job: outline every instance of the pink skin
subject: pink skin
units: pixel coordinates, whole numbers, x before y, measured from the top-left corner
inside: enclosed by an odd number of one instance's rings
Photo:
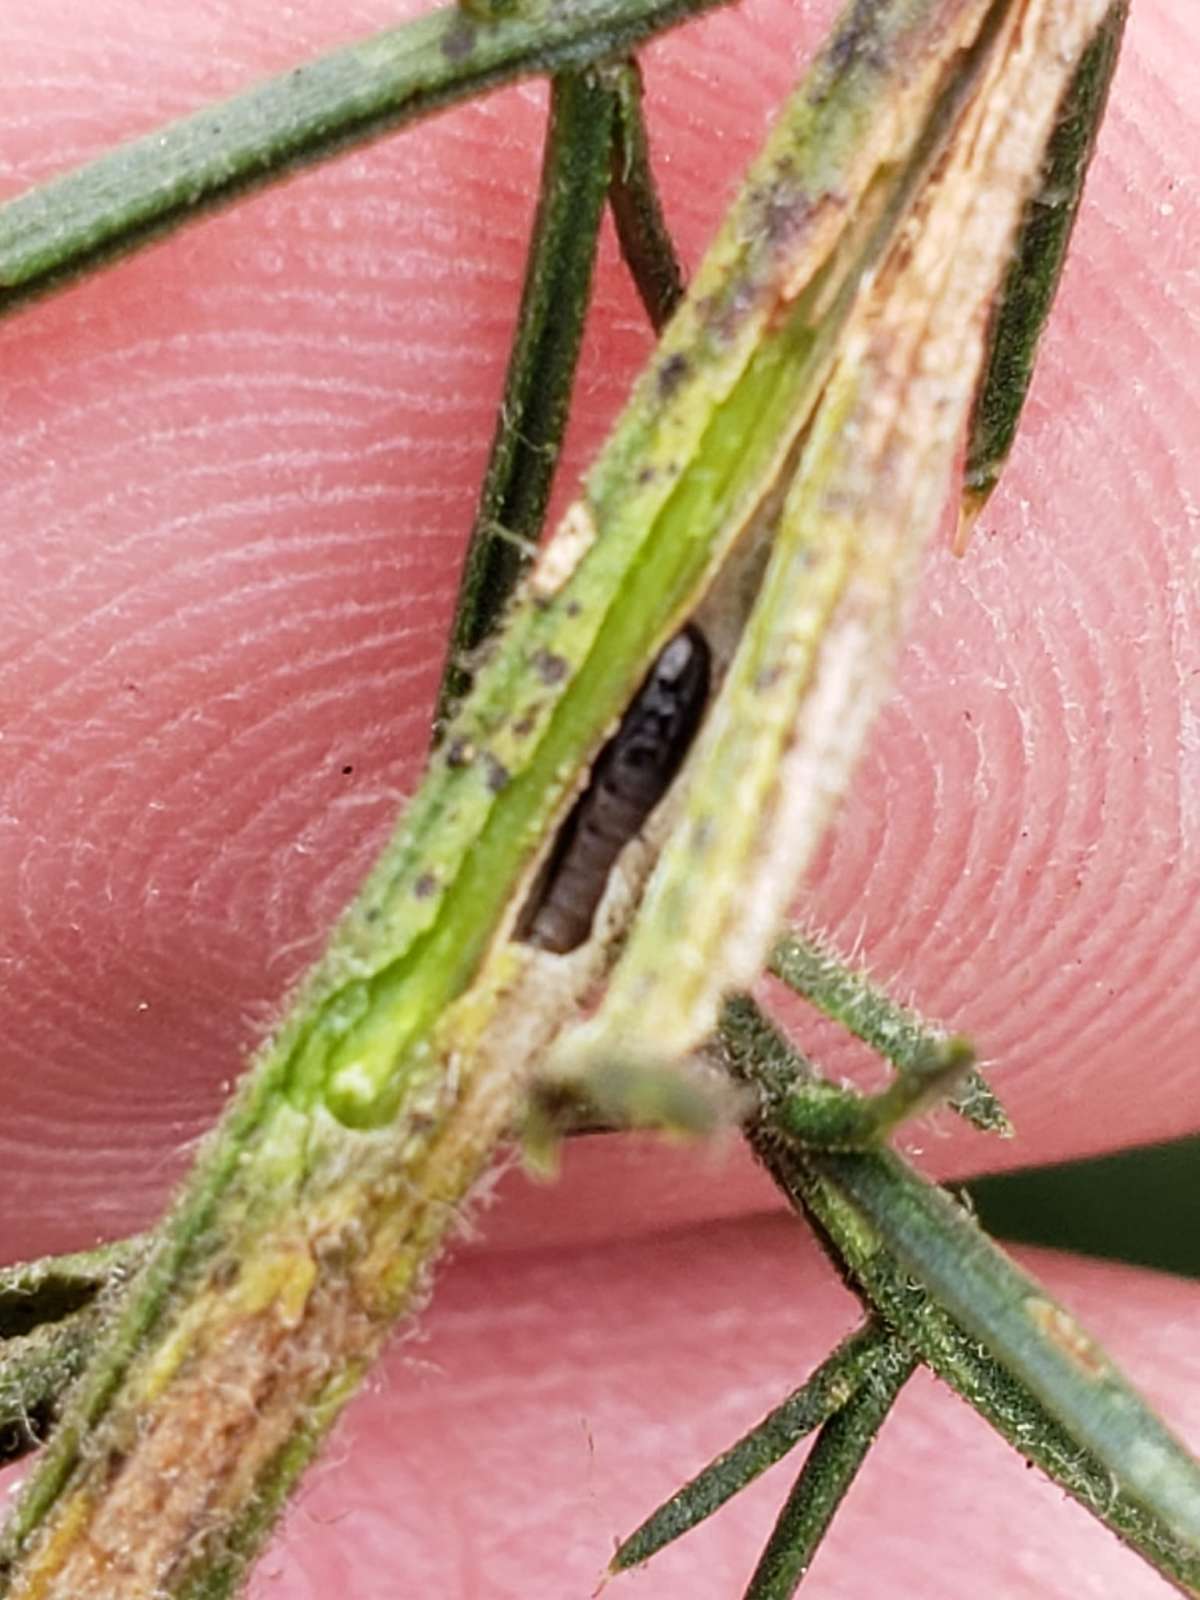
[[[6,401],[0,500],[3,771],[0,898],[7,965],[0,1260],[89,1244],[150,1222],[229,1083],[379,846],[419,771],[457,568],[500,383],[535,175],[543,88],[526,85],[302,177],[0,326]],[[1011,1146],[989,1145],[942,1118],[918,1131],[939,1173],[1037,1162],[1180,1134],[1200,1126],[1200,1016],[1190,979],[1200,952],[1200,631],[1196,609],[1200,162],[1187,110],[1200,104],[1200,15],[1187,0],[1139,0],[1072,261],[1011,471],[962,563],[935,552],[891,704],[804,896],[807,911],[890,982],[980,1041],[1021,1133]],[[553,1191],[508,1176],[479,1248],[445,1276],[419,1355],[401,1345],[344,1424],[254,1583],[261,1600],[343,1592],[367,1600],[422,1588],[457,1597],[587,1594],[615,1535],[785,1392],[853,1320],[851,1304],[743,1156],[606,1140],[574,1148]],[[0,193],[10,194],[213,97],[421,8],[388,3],[7,0],[0,70]],[[818,1595],[1152,1596],[1168,1591],[929,1382],[916,1383],[820,1563]],[[646,51],[656,145],[673,226],[693,264],[766,120],[831,11],[827,0],[748,0]],[[1195,1288],[1146,1274],[1047,1257],[1038,1266],[1200,1445]],[[613,415],[650,339],[607,235],[563,481],[565,494]],[[657,1565],[655,1595],[734,1595],[786,1486],[779,1474]],[[859,1060],[834,1031],[794,1013],[805,1039],[837,1073]]]

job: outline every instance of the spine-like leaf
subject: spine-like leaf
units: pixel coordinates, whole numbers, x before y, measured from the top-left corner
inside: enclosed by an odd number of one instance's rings
[[[600,223],[609,186],[618,97],[597,72],[587,69],[556,76],[552,81],[549,118],[539,192],[516,327],[492,446],[464,563],[435,721],[444,728],[470,682],[469,656],[492,633],[536,550],[561,448],[589,299]]]
[[[458,6],[446,7],[327,55],[130,143],[0,207],[0,313],[279,177],[515,79],[581,66],[623,53],[657,32],[723,1],[720,0],[529,0],[497,20],[479,19]]]
[[[778,1518],[745,1593],[745,1600],[790,1600],[807,1574],[818,1548],[866,1458],[898,1396],[916,1367],[916,1360],[893,1335],[889,1362],[880,1364],[853,1393],[842,1408],[824,1424]]]
[[[897,1358],[892,1334],[870,1322],[846,1340],[815,1370],[808,1380],[745,1435],[690,1480],[620,1544],[609,1566],[614,1573],[639,1565],[710,1516],[842,1409],[863,1386],[885,1381]]]
[[[1094,35],[1061,102],[1047,150],[1040,183],[1028,201],[1017,247],[997,300],[990,327],[988,355],[973,409],[965,458],[963,499],[956,547],[961,554],[972,529],[997,484],[1013,446],[1036,361],[1039,344],[1056,295],[1116,64],[1129,8],[1129,0],[1114,0]]]
[[[793,929],[778,940],[771,952],[768,968],[775,977],[869,1046],[897,1069],[901,1077],[924,1071],[945,1050],[949,1041],[946,1031],[899,1003],[861,969],[842,958],[822,939]],[[1011,1137],[1013,1128],[1000,1102],[978,1070],[971,1067],[950,1100],[951,1106],[980,1131]]]
[[[644,115],[642,75],[637,62],[631,59],[610,69],[610,81],[617,98],[616,139],[614,143],[610,202],[621,250],[653,327],[661,332],[684,296],[683,272],[666,221],[650,157],[649,138]]]

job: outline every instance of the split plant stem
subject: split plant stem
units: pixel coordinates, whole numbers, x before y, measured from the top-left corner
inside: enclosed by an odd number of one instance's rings
[[[985,22],[985,0],[892,0],[872,13],[868,50],[860,16],[850,12],[782,116],[577,503],[546,550],[382,859],[228,1109],[94,1355],[4,1532],[0,1591],[19,1600],[140,1600],[232,1594],[317,1443],[361,1378],[395,1319],[420,1305],[443,1242],[516,1116],[536,1062],[604,968],[576,969],[574,993],[510,935],[538,856],[592,756],[662,645],[689,613],[777,482],[823,384],[863,274],[888,244],[887,229],[855,227],[861,197],[886,173],[887,212],[918,187],[932,154],[926,129],[949,69],[956,98],[971,75],[955,50]],[[472,51],[485,53],[507,23],[471,31]]]

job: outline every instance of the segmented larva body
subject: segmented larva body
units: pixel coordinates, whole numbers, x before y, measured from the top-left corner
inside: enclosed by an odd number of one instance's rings
[[[711,654],[701,633],[690,625],[667,643],[624,715],[620,727],[598,756],[588,785],[564,823],[523,917],[518,937],[535,946],[559,954],[569,953],[587,939],[613,864],[623,847],[638,833],[671,784],[695,735],[708,696]]]

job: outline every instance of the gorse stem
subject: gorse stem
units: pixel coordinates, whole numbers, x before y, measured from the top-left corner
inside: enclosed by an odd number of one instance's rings
[[[819,1425],[823,1431],[789,1497],[747,1594],[754,1600],[781,1600],[797,1586],[890,1405],[919,1358],[947,1382],[1033,1464],[1037,1465],[1185,1594],[1200,1594],[1200,1545],[1190,1521],[1200,1497],[1200,1467],[1164,1430],[1065,1312],[1019,1272],[948,1196],[925,1183],[890,1153],[848,1156],[819,1149],[822,1137],[853,1120],[853,1107],[871,1104],[824,1081],[747,997],[739,997],[724,1008],[719,1049],[732,1075],[756,1085],[763,1099],[747,1130],[752,1147],[790,1202],[812,1222],[840,1276],[858,1293],[872,1320],[837,1349],[800,1389],[669,1499],[618,1548],[611,1570],[622,1571],[643,1561],[714,1512]],[[963,1307],[963,1326],[946,1307]]]
[[[752,1147],[793,1205],[812,1220],[839,1271],[880,1319],[1029,1459],[1188,1594],[1200,1593],[1200,1466],[1161,1424],[1064,1309],[1021,1272],[946,1193],[926,1183],[892,1153],[845,1155],[798,1148],[776,1124],[774,1108],[787,1098],[790,1083],[812,1081],[813,1066],[794,1051],[748,999],[727,1006],[721,1027],[724,1058],[735,1075],[757,1083],[764,1096],[764,1110],[749,1132]]]
[[[579,1087],[603,1088],[623,1115],[648,1100],[676,1126],[700,1126],[711,1107],[673,1071],[731,989],[757,972],[799,860],[766,853],[780,796],[814,797],[808,839],[841,789],[881,687],[920,536],[931,529],[984,344],[978,333],[1058,106],[1046,180],[1075,187],[1048,240],[1024,235],[1043,298],[1019,314],[1011,276],[989,344],[1031,358],[1069,230],[1124,20],[1125,1],[893,0],[851,5],[772,135],[686,298],[651,169],[633,44],[713,0],[538,0],[517,10],[478,0],[338,52],[0,207],[0,311],[297,166],[531,71],[554,73],[541,188],[505,392],[466,566],[439,710],[442,743],[395,838],[199,1160],[188,1187],[151,1246],[0,1277],[0,1418],[52,1418],[60,1391],[94,1348],[86,1374],[11,1521],[0,1554],[0,1592],[17,1600],[217,1600],[235,1592],[297,1478],[399,1315],[411,1311],[470,1188],[529,1103],[534,1067],[563,1037],[629,941],[598,1015],[640,1019],[672,1061],[607,1060]],[[706,1516],[815,1429],[819,1434],[747,1592],[750,1600],[792,1595],[897,1394],[920,1359],[1181,1588],[1197,1592],[1200,1469],[1061,1309],[996,1250],[953,1201],[879,1146],[901,1118],[957,1086],[971,1067],[969,1047],[928,1027],[820,948],[792,938],[776,946],[771,969],[896,1064],[897,1081],[870,1099],[825,1084],[744,998],[723,1008],[724,1065],[756,1092],[750,1143],[863,1300],[869,1319],[787,1401],[661,1508],[619,1549],[613,1568],[630,1567]],[[696,617],[713,630],[722,694],[710,711],[661,878],[638,900],[662,837],[641,837],[642,868],[612,870],[616,906],[565,963],[521,937],[522,917],[548,843],[611,729],[673,630]],[[561,446],[606,194],[643,302],[664,339],[565,523],[528,575]],[[976,419],[1001,389],[1019,412],[1025,384],[992,359]],[[1008,1126],[979,1078],[959,1107],[982,1127]],[[807,697],[825,715],[828,745],[791,743]],[[998,472],[1008,443],[994,431],[971,462]],[[103,1296],[136,1267],[132,1288],[106,1322]],[[737,785],[741,815],[717,822],[728,781]],[[509,615],[485,662],[476,650]]]
[[[938,0],[907,0],[879,12],[875,46],[860,58],[836,35],[789,105],[586,485],[517,604],[385,854],[230,1107],[97,1350],[5,1532],[6,1593],[66,1600],[117,1589],[123,1600],[232,1592],[306,1460],[400,1315],[412,1308],[465,1198],[515,1121],[533,1066],[603,972],[612,936],[596,939],[566,985],[535,950],[510,937],[541,848],[586,764],[672,630],[685,618],[775,484],[816,396],[864,272],[888,242],[881,223],[840,236],[796,184],[824,193],[845,224],[880,164],[895,162],[894,125],[873,115],[878,95],[901,91],[917,100],[905,137],[924,152],[925,91],[941,78]],[[794,209],[788,228],[762,229],[764,192]],[[817,280],[781,321],[780,300],[801,274]],[[891,184],[896,198],[920,185],[921,153]],[[509,24],[471,33],[483,51]],[[985,7],[972,0],[962,30],[977,28]],[[156,1486],[173,1485],[164,1509]],[[910,89],[915,57],[926,65]]]
[[[812,1159],[816,1178],[873,1229],[890,1253],[969,1334],[973,1334],[1044,1406],[1049,1407],[1084,1448],[1105,1463],[1128,1496],[1161,1517],[1184,1540],[1200,1551],[1200,1467],[1129,1387],[1100,1348],[1046,1292],[1012,1262],[949,1195],[923,1179],[892,1152],[867,1156],[822,1153]]]

